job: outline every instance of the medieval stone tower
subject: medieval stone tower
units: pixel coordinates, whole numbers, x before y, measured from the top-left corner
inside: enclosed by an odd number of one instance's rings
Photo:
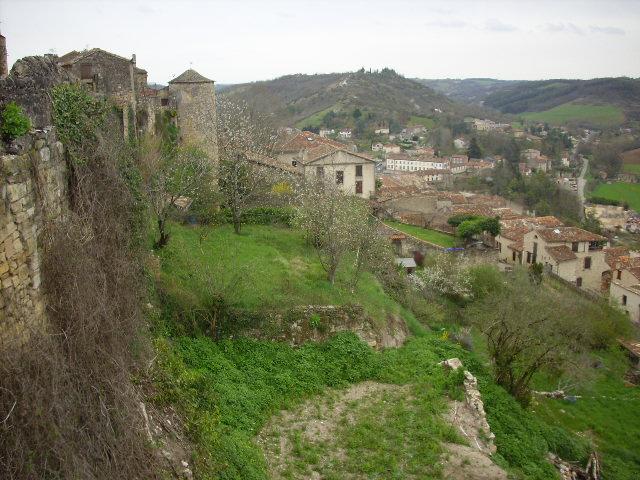
[[[8,74],[8,55],[6,45],[6,38],[0,33],[0,78],[5,78]]]
[[[214,81],[204,77],[194,70],[189,69],[169,82],[169,96],[176,109],[181,138],[186,143],[198,146],[206,152],[214,163],[218,164],[218,152],[216,120],[216,105],[214,85]]]

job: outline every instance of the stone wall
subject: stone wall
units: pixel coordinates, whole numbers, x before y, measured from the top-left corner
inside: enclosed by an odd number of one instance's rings
[[[30,331],[42,324],[45,316],[45,304],[41,286],[40,266],[42,254],[39,238],[46,221],[55,219],[62,215],[68,207],[67,186],[67,168],[61,143],[57,141],[54,129],[36,131],[31,135],[20,139],[18,154],[1,153],[0,160],[1,177],[0,184],[0,300],[0,346],[10,340],[27,339]]]

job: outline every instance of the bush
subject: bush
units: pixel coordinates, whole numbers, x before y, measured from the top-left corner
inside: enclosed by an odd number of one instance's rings
[[[4,107],[2,114],[2,125],[0,131],[5,140],[11,140],[27,133],[31,128],[31,122],[27,116],[23,112],[22,108],[14,102],[10,102]]]
[[[620,206],[622,202],[618,200],[601,197],[596,196],[588,197],[588,201],[595,204],[604,205]]]
[[[257,207],[243,211],[241,221],[243,224],[266,225],[280,225],[290,227],[292,226],[295,214],[295,210],[290,207]],[[219,223],[232,224],[232,215],[229,210],[225,209],[218,212],[213,221]]]

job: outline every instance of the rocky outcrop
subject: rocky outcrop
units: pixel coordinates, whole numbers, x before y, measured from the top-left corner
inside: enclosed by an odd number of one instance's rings
[[[494,444],[495,435],[493,434],[487,421],[483,402],[479,391],[476,377],[468,371],[464,370],[464,377],[463,384],[465,395],[465,403],[454,402],[448,419],[454,424],[458,426],[462,434],[470,440],[472,446],[484,453],[492,455],[496,452],[496,448]],[[462,362],[457,358],[453,358],[439,363],[445,368],[455,371],[463,367]]]
[[[52,124],[52,104],[50,94],[51,89],[55,86],[62,83],[72,83],[78,80],[73,75],[57,65],[57,56],[52,55],[26,57],[19,60],[14,64],[8,76],[0,81],[0,108],[10,102],[14,102],[21,106],[35,128],[43,128]]]
[[[338,332],[351,331],[373,348],[399,347],[403,345],[409,333],[404,320],[398,316],[390,315],[382,325],[378,323],[367,314],[361,306],[355,305],[334,306],[330,305],[310,305],[291,309],[287,311],[276,311],[267,313],[261,321],[252,327],[241,331],[242,334],[255,338],[286,342],[292,345],[300,345],[307,341],[324,341]]]

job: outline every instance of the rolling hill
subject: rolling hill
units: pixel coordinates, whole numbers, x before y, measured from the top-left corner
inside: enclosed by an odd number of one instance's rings
[[[481,104],[487,96],[502,89],[506,86],[516,83],[516,81],[485,78],[448,79],[414,79],[418,82],[431,88],[436,91],[445,95],[453,100],[465,103],[472,103]]]
[[[551,123],[568,123],[604,125],[615,125],[630,121],[640,121],[640,79],[622,78],[606,78],[587,80],[561,80],[527,81],[509,84],[485,97],[484,104],[506,113],[527,115],[531,112],[540,112],[544,115],[533,115],[532,119],[547,121]]]
[[[522,115],[526,119],[557,124],[571,124],[589,126],[615,126],[631,121],[640,121],[640,79],[620,77],[582,80],[557,79],[553,80],[529,81],[500,80],[487,78],[453,79],[416,79],[416,81],[428,86],[454,100],[467,103],[484,105],[506,114]]]
[[[320,126],[325,115],[331,111],[352,123],[362,115],[362,119],[371,123],[382,122],[405,124],[414,116],[419,118],[432,117],[439,113],[459,115],[471,115],[481,107],[469,106],[458,103],[422,84],[404,77],[389,69],[371,73],[366,71],[309,75],[298,74],[285,76],[272,80],[230,86],[220,92],[220,97],[244,100],[254,109],[271,115],[277,124],[283,125],[312,126]],[[357,108],[360,112],[353,114]]]

